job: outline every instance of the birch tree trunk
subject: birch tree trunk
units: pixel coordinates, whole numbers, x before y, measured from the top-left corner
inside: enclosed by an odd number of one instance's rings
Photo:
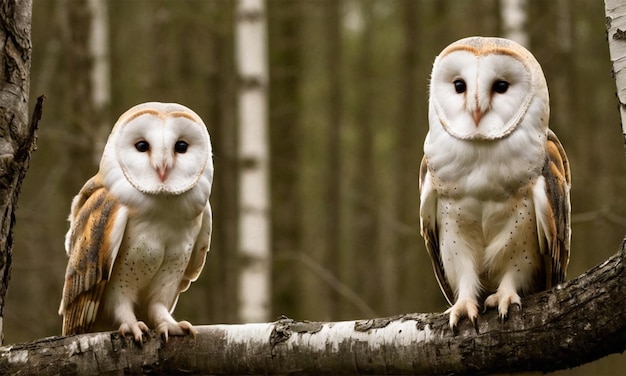
[[[3,0],[0,6],[0,74],[0,214],[0,284],[0,345],[3,339],[3,329],[4,307],[11,269],[13,245],[13,227],[15,220],[15,212],[22,181],[28,168],[31,150],[34,144],[34,129],[29,128],[28,117],[28,103],[30,83],[31,49],[32,49],[30,36],[32,12],[32,4],[30,0]]]
[[[98,164],[110,129],[109,109],[111,94],[110,83],[109,34],[108,5],[106,0],[88,0],[88,5],[91,11],[91,28],[89,38],[89,47],[92,58],[91,75],[91,99],[94,109],[94,115],[93,119],[96,127],[94,138],[95,147],[93,149],[93,157],[94,163]]]
[[[268,321],[270,308],[270,241],[268,176],[269,176],[267,114],[267,102],[268,76],[266,42],[265,5],[263,0],[238,0],[236,12],[236,61],[240,81],[238,109],[239,119],[239,154],[240,162],[239,203],[239,253],[241,257],[241,264],[239,286],[239,319],[244,322]]]
[[[617,95],[621,119],[622,132],[624,139],[624,146],[626,154],[626,56],[626,2],[622,0],[605,0],[606,25],[608,36],[608,41],[612,66],[612,71],[616,80],[617,90]]]
[[[500,0],[500,17],[502,22],[503,36],[516,42],[527,48],[529,45],[529,37],[526,29],[527,11],[527,0]]]
[[[495,309],[480,315],[477,333],[467,320],[461,321],[457,336],[450,331],[446,314],[406,314],[393,317],[331,323],[300,321],[283,318],[276,322],[235,325],[196,326],[197,336],[172,337],[165,344],[153,330],[141,347],[129,337],[123,338],[116,332],[96,333],[67,337],[52,337],[33,342],[0,348],[0,374],[35,374],[39,375],[74,374],[86,375],[107,373],[166,374],[288,374],[292,375],[379,374],[426,374],[431,375],[507,373],[525,371],[539,371],[546,372],[574,367],[626,349],[624,338],[626,331],[626,238],[619,252],[608,260],[576,279],[554,288],[523,299],[523,310],[513,309],[507,321],[501,322]]]

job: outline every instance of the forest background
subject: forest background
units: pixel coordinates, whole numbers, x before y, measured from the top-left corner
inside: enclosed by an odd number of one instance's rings
[[[269,78],[268,94],[271,280],[269,322],[283,314],[298,320],[332,321],[386,316],[410,312],[442,312],[447,305],[438,287],[419,230],[418,172],[427,125],[428,80],[434,57],[452,41],[470,35],[506,36],[502,0],[267,0],[266,11]],[[238,275],[247,262],[238,253],[238,171],[242,165],[237,153],[238,134],[237,93],[242,83],[237,74],[235,56],[235,29],[238,20],[234,1],[105,0],[108,51],[103,57],[109,66],[108,95],[94,95],[94,60],[90,47],[94,15],[89,0],[33,0],[31,100],[44,93],[47,98],[35,155],[23,187],[17,216],[12,274],[5,311],[5,345],[60,334],[59,304],[67,259],[63,247],[70,201],[89,177],[96,173],[99,157],[110,128],[121,113],[137,103],[154,100],[179,102],[195,110],[206,122],[213,142],[216,175],[211,198],[214,214],[213,241],[203,274],[179,300],[175,316],[196,324],[239,323]],[[526,44],[545,70],[551,97],[551,126],[566,148],[572,167],[572,248],[568,279],[574,278],[615,253],[626,231],[626,164],[606,38],[604,3],[596,0],[524,0]],[[626,355],[614,355],[563,374],[614,374],[626,367]]]

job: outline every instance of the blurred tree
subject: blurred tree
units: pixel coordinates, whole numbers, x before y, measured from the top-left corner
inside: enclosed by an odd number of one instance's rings
[[[63,55],[68,68],[67,84],[70,89],[63,92],[68,97],[63,108],[63,116],[66,120],[65,132],[67,132],[66,140],[70,143],[71,147],[65,149],[67,154],[67,160],[72,163],[72,172],[64,175],[64,184],[68,187],[74,187],[76,194],[89,176],[94,175],[101,151],[96,151],[97,139],[102,136],[94,122],[96,118],[95,90],[93,77],[96,59],[93,53],[98,47],[90,42],[104,43],[104,41],[91,38],[95,18],[92,9],[88,0],[69,0],[61,7],[62,17],[66,20],[62,34],[65,39],[63,45],[67,48]]]
[[[325,4],[324,25],[325,37],[327,44],[325,67],[327,74],[328,89],[327,102],[328,109],[327,122],[327,155],[326,170],[327,174],[325,198],[326,208],[325,220],[326,224],[325,228],[326,244],[322,259],[323,264],[332,276],[340,276],[339,264],[341,249],[342,228],[341,223],[341,198],[343,174],[341,150],[343,111],[343,99],[342,78],[344,74],[342,66],[343,59],[342,48],[342,30],[341,3],[333,0],[327,0]],[[342,298],[336,288],[331,285],[327,297],[328,312],[327,318],[339,317],[339,304]]]
[[[238,299],[224,299],[225,296],[233,297],[237,295],[238,278],[237,246],[238,200],[238,170],[236,112],[236,92],[238,81],[235,71],[234,34],[233,22],[235,6],[234,2],[212,1],[207,3],[210,16],[208,42],[208,76],[204,91],[209,101],[207,106],[208,116],[205,120],[210,130],[214,149],[214,160],[216,171],[211,199],[215,224],[214,228],[210,255],[205,266],[205,271],[198,282],[204,286],[216,286],[216,288],[201,288],[195,291],[198,296],[209,295],[206,299],[207,315],[199,315],[198,319],[210,322],[237,322]],[[187,311],[198,312],[193,303],[185,307]],[[189,302],[194,303],[198,301],[197,297]],[[186,305],[186,299],[181,302]]]
[[[90,74],[91,80],[91,94],[90,98],[94,108],[94,116],[89,120],[95,123],[94,147],[92,151],[94,163],[98,163],[105,144],[110,128],[111,121],[109,112],[111,94],[110,89],[110,80],[109,32],[108,7],[106,0],[88,0],[88,7],[92,16],[91,18],[88,45],[92,61]]]
[[[239,251],[241,264],[239,285],[239,320],[246,322],[258,322],[268,320],[271,307],[270,276],[271,269],[269,199],[269,164],[267,114],[268,69],[267,64],[266,13],[264,0],[239,0],[237,4],[236,33],[236,59],[240,81],[238,113],[239,117],[239,155],[240,161],[239,212]]]
[[[271,211],[272,257],[275,270],[291,270],[301,251],[301,200],[299,187],[300,177],[300,148],[301,140],[300,131],[299,94],[301,71],[300,57],[301,39],[301,3],[287,0],[269,0],[267,4],[268,16],[269,65],[276,68],[270,70],[269,105],[270,165],[271,197],[272,206]],[[300,279],[298,273],[277,272],[272,274],[272,282],[273,318],[285,313],[301,315],[306,312],[296,309],[301,306],[298,293]]]
[[[355,83],[360,87],[355,96],[354,130],[356,137],[354,153],[355,157],[354,174],[350,182],[350,188],[348,196],[351,208],[351,219],[352,243],[348,255],[344,255],[342,266],[344,271],[353,270],[353,276],[357,290],[364,299],[371,302],[383,300],[383,292],[380,288],[382,281],[382,276],[380,272],[372,273],[372,265],[380,266],[379,209],[378,178],[375,161],[374,102],[377,88],[374,79],[374,70],[373,57],[374,51],[371,47],[375,33],[374,16],[374,10],[375,0],[360,1],[353,11],[361,17],[362,29],[359,36],[358,47],[358,56],[353,71]]]
[[[503,37],[513,40],[524,46],[528,46],[528,36],[526,24],[527,14],[527,0],[499,0],[500,11],[501,27],[503,31]]]

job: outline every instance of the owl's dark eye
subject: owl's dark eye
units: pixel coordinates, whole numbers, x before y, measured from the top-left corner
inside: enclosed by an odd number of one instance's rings
[[[181,154],[186,152],[188,147],[188,143],[184,141],[180,140],[175,143],[174,149],[176,153],[181,153]]]
[[[464,93],[466,90],[466,84],[464,80],[460,79],[457,79],[453,81],[454,86],[457,93]]]
[[[510,84],[507,82],[502,80],[498,80],[494,82],[493,86],[493,90],[494,92],[502,94],[506,92],[507,91]]]
[[[140,140],[142,141],[139,141],[134,145],[137,151],[142,152],[147,152],[150,148],[150,146],[148,142],[144,140]]]

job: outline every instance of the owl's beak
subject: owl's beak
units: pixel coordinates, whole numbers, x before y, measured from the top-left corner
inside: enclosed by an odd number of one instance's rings
[[[157,173],[161,182],[165,182],[169,173],[169,168],[166,166],[161,166],[157,167]]]
[[[481,109],[477,107],[477,109],[476,107],[472,113],[472,116],[476,127],[480,126],[479,125],[480,121],[484,114],[481,110]]]

